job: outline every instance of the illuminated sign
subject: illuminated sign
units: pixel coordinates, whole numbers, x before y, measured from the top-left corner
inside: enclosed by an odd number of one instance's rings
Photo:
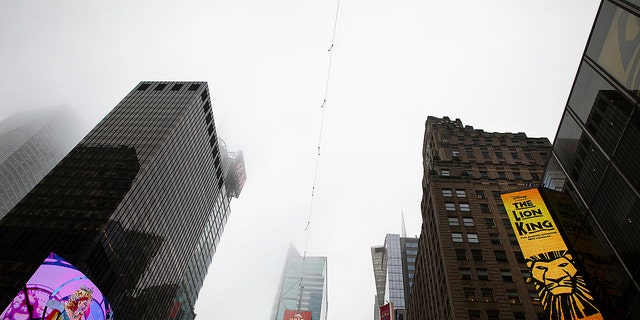
[[[312,318],[312,312],[310,311],[305,311],[289,310],[285,310],[283,320],[311,320]]]
[[[108,303],[100,291],[85,275],[72,265],[52,252],[44,261],[9,305],[0,315],[0,319],[4,320],[15,319],[36,319],[51,320],[80,319],[113,320],[113,314]]]
[[[576,268],[574,259],[558,229],[554,220],[537,188],[503,194],[502,199],[523,254],[532,275],[534,285],[545,309],[549,314],[551,319],[604,319],[595,305],[593,297],[589,290],[583,277]]]
[[[390,303],[384,305],[380,307],[380,320],[394,320],[394,312],[393,303],[390,302]]]

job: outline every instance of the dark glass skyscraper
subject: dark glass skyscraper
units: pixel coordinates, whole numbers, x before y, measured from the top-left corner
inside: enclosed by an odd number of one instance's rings
[[[44,109],[18,113],[0,121],[0,219],[51,170],[73,147],[82,137],[82,122],[70,109],[62,107]]]
[[[640,75],[640,0],[616,0],[602,2],[586,48],[555,139],[551,157],[544,175],[543,186],[569,195],[578,209],[572,217],[573,222],[565,226],[565,235],[577,264],[583,268],[599,303],[600,310],[606,319],[640,319],[640,313],[640,196]],[[564,218],[560,210],[558,218]]]
[[[192,319],[195,302],[228,216],[230,196],[238,196],[245,178],[242,153],[228,154],[216,135],[207,83],[202,82],[141,82],[47,175],[0,221],[0,306],[7,305],[50,251],[54,252],[76,266],[100,288],[110,302],[118,319]]]

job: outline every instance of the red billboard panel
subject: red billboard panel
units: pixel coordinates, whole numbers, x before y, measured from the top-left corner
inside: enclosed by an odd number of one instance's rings
[[[107,301],[100,291],[85,275],[72,265],[52,252],[49,255],[23,287],[10,304],[0,315],[0,319],[5,320],[14,319],[44,319],[48,320],[69,319],[82,319],[113,320],[113,314]]]
[[[312,320],[312,312],[310,311],[303,311],[289,310],[285,310],[283,320]]]
[[[380,320],[394,320],[394,312],[393,303],[389,303],[380,307]]]

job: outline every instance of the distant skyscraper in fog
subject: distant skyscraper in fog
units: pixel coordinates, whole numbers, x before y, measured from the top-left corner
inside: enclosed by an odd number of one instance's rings
[[[73,147],[82,137],[82,122],[70,109],[62,107],[57,107],[18,113],[0,121],[0,219],[51,170]]]
[[[303,311],[308,311],[312,313],[312,320],[326,320],[328,303],[327,296],[327,257],[303,257],[291,246],[289,252],[272,312],[271,320],[282,320],[286,310]]]
[[[216,135],[207,83],[202,82],[141,82],[47,175],[0,221],[0,304],[0,308],[6,306],[48,254],[52,251],[76,266],[98,286],[111,304],[117,319],[194,319],[193,308],[229,214],[230,197],[239,195],[245,178],[242,152],[228,153]]]

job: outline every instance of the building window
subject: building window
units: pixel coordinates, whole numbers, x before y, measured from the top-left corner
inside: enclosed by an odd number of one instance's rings
[[[490,233],[489,236],[490,240],[492,244],[501,244],[501,240],[499,235],[494,233]]]
[[[522,176],[520,172],[519,171],[515,171],[513,172],[514,178],[515,179],[522,179]]]
[[[471,250],[472,254],[472,257],[474,261],[483,261],[483,254],[481,249],[473,249]]]
[[[442,189],[442,193],[443,197],[452,197],[452,190],[450,189]]]
[[[496,158],[500,159],[504,159],[504,156],[502,152],[495,152]]]
[[[507,213],[505,208],[503,204],[497,204],[499,214],[500,213],[505,214]]]
[[[450,176],[450,172],[449,169],[441,169],[441,176]]]
[[[480,310],[468,310],[469,318],[469,320],[481,320],[481,314]]]
[[[188,89],[188,91],[197,91],[200,86],[200,84],[191,84]]]
[[[475,226],[473,218],[463,218],[463,223],[465,227],[471,227]]]
[[[514,320],[526,320],[526,317],[524,312],[515,312],[513,313],[514,317]]]
[[[184,84],[180,83],[179,83],[172,85],[171,91],[178,91],[182,88]]]
[[[530,291],[529,293],[530,299],[531,297],[532,304],[537,305],[541,305],[541,301],[539,296],[538,296],[537,292],[533,291]]]
[[[448,219],[450,227],[451,226],[460,226],[459,221],[457,217],[449,217]]]
[[[488,151],[484,151],[480,152],[482,153],[483,158],[490,158],[490,156]]]
[[[479,241],[477,233],[467,233],[467,238],[469,243],[479,243]]]
[[[493,218],[484,218],[485,224],[488,229],[495,229],[496,227],[495,222]]]
[[[455,211],[456,209],[455,204],[450,202],[445,202],[445,209],[448,211]]]
[[[477,301],[477,297],[476,295],[475,288],[463,288],[464,293],[466,302],[467,301]]]
[[[460,152],[457,150],[453,150],[452,153],[452,157],[457,158],[460,156]]]
[[[454,243],[462,243],[463,241],[463,237],[462,233],[454,233],[456,232],[452,233],[452,239]]]
[[[511,245],[516,246],[518,246],[518,242],[516,236],[513,234],[508,234],[509,242],[510,240]]]
[[[477,198],[478,199],[486,199],[485,191],[483,190],[475,190]]]
[[[462,281],[463,280],[471,280],[472,278],[471,274],[471,270],[472,269],[464,267],[466,268],[459,268],[460,273]]]
[[[489,176],[487,171],[480,171],[480,177],[483,178],[488,178]]]
[[[489,278],[488,269],[484,268],[479,268],[475,271],[477,271],[478,280],[482,280],[486,281],[490,279]]]
[[[530,173],[532,181],[533,180],[540,180],[540,178],[538,174],[536,173]]]
[[[493,293],[493,289],[487,288],[481,288],[482,300],[485,302],[495,302],[494,294]]]
[[[515,257],[516,255],[516,260],[520,263],[525,263],[525,259],[521,251],[514,251]]]
[[[506,179],[506,175],[504,171],[497,171],[497,175],[499,179]]]
[[[500,320],[499,311],[495,310],[487,310],[487,319],[490,320]]]
[[[149,89],[150,84],[148,83],[144,83],[140,85],[137,90],[139,91],[143,91],[147,89],[148,87]]]
[[[511,152],[511,155],[513,159],[519,159],[519,156],[517,152]]]
[[[470,207],[468,203],[461,203],[459,204],[460,208],[460,211],[464,212],[468,212],[470,211]]]
[[[500,270],[501,274],[502,280],[506,282],[513,282],[513,277],[511,271],[507,269],[502,269]]]
[[[465,190],[457,189],[456,190],[456,196],[461,198],[465,198],[466,197],[466,193]]]
[[[455,249],[456,255],[457,260],[462,261],[467,261],[467,254],[465,249]]]
[[[164,83],[160,83],[162,84],[158,84],[155,88],[154,90],[156,91],[160,91],[164,90],[164,88],[168,85]]]
[[[524,153],[526,159],[531,160],[533,160],[534,159],[531,153]]]
[[[513,289],[508,289],[506,290],[507,294],[507,297],[510,304],[519,304],[521,303],[520,300],[517,290]]]
[[[527,269],[523,269],[525,270],[521,270],[521,273],[526,283],[528,283],[532,282],[532,276],[531,272]]]
[[[474,155],[473,150],[466,150],[466,153],[467,157],[471,159],[472,158],[474,158]]]
[[[494,253],[496,257],[496,261],[501,262],[506,262],[508,261],[506,255],[505,251],[501,250],[495,250]]]
[[[480,208],[482,213],[491,213],[490,207],[489,204],[481,204],[483,203],[479,204]]]
[[[491,191],[493,196],[495,200],[501,200],[501,191],[497,191],[493,190],[495,191]]]

